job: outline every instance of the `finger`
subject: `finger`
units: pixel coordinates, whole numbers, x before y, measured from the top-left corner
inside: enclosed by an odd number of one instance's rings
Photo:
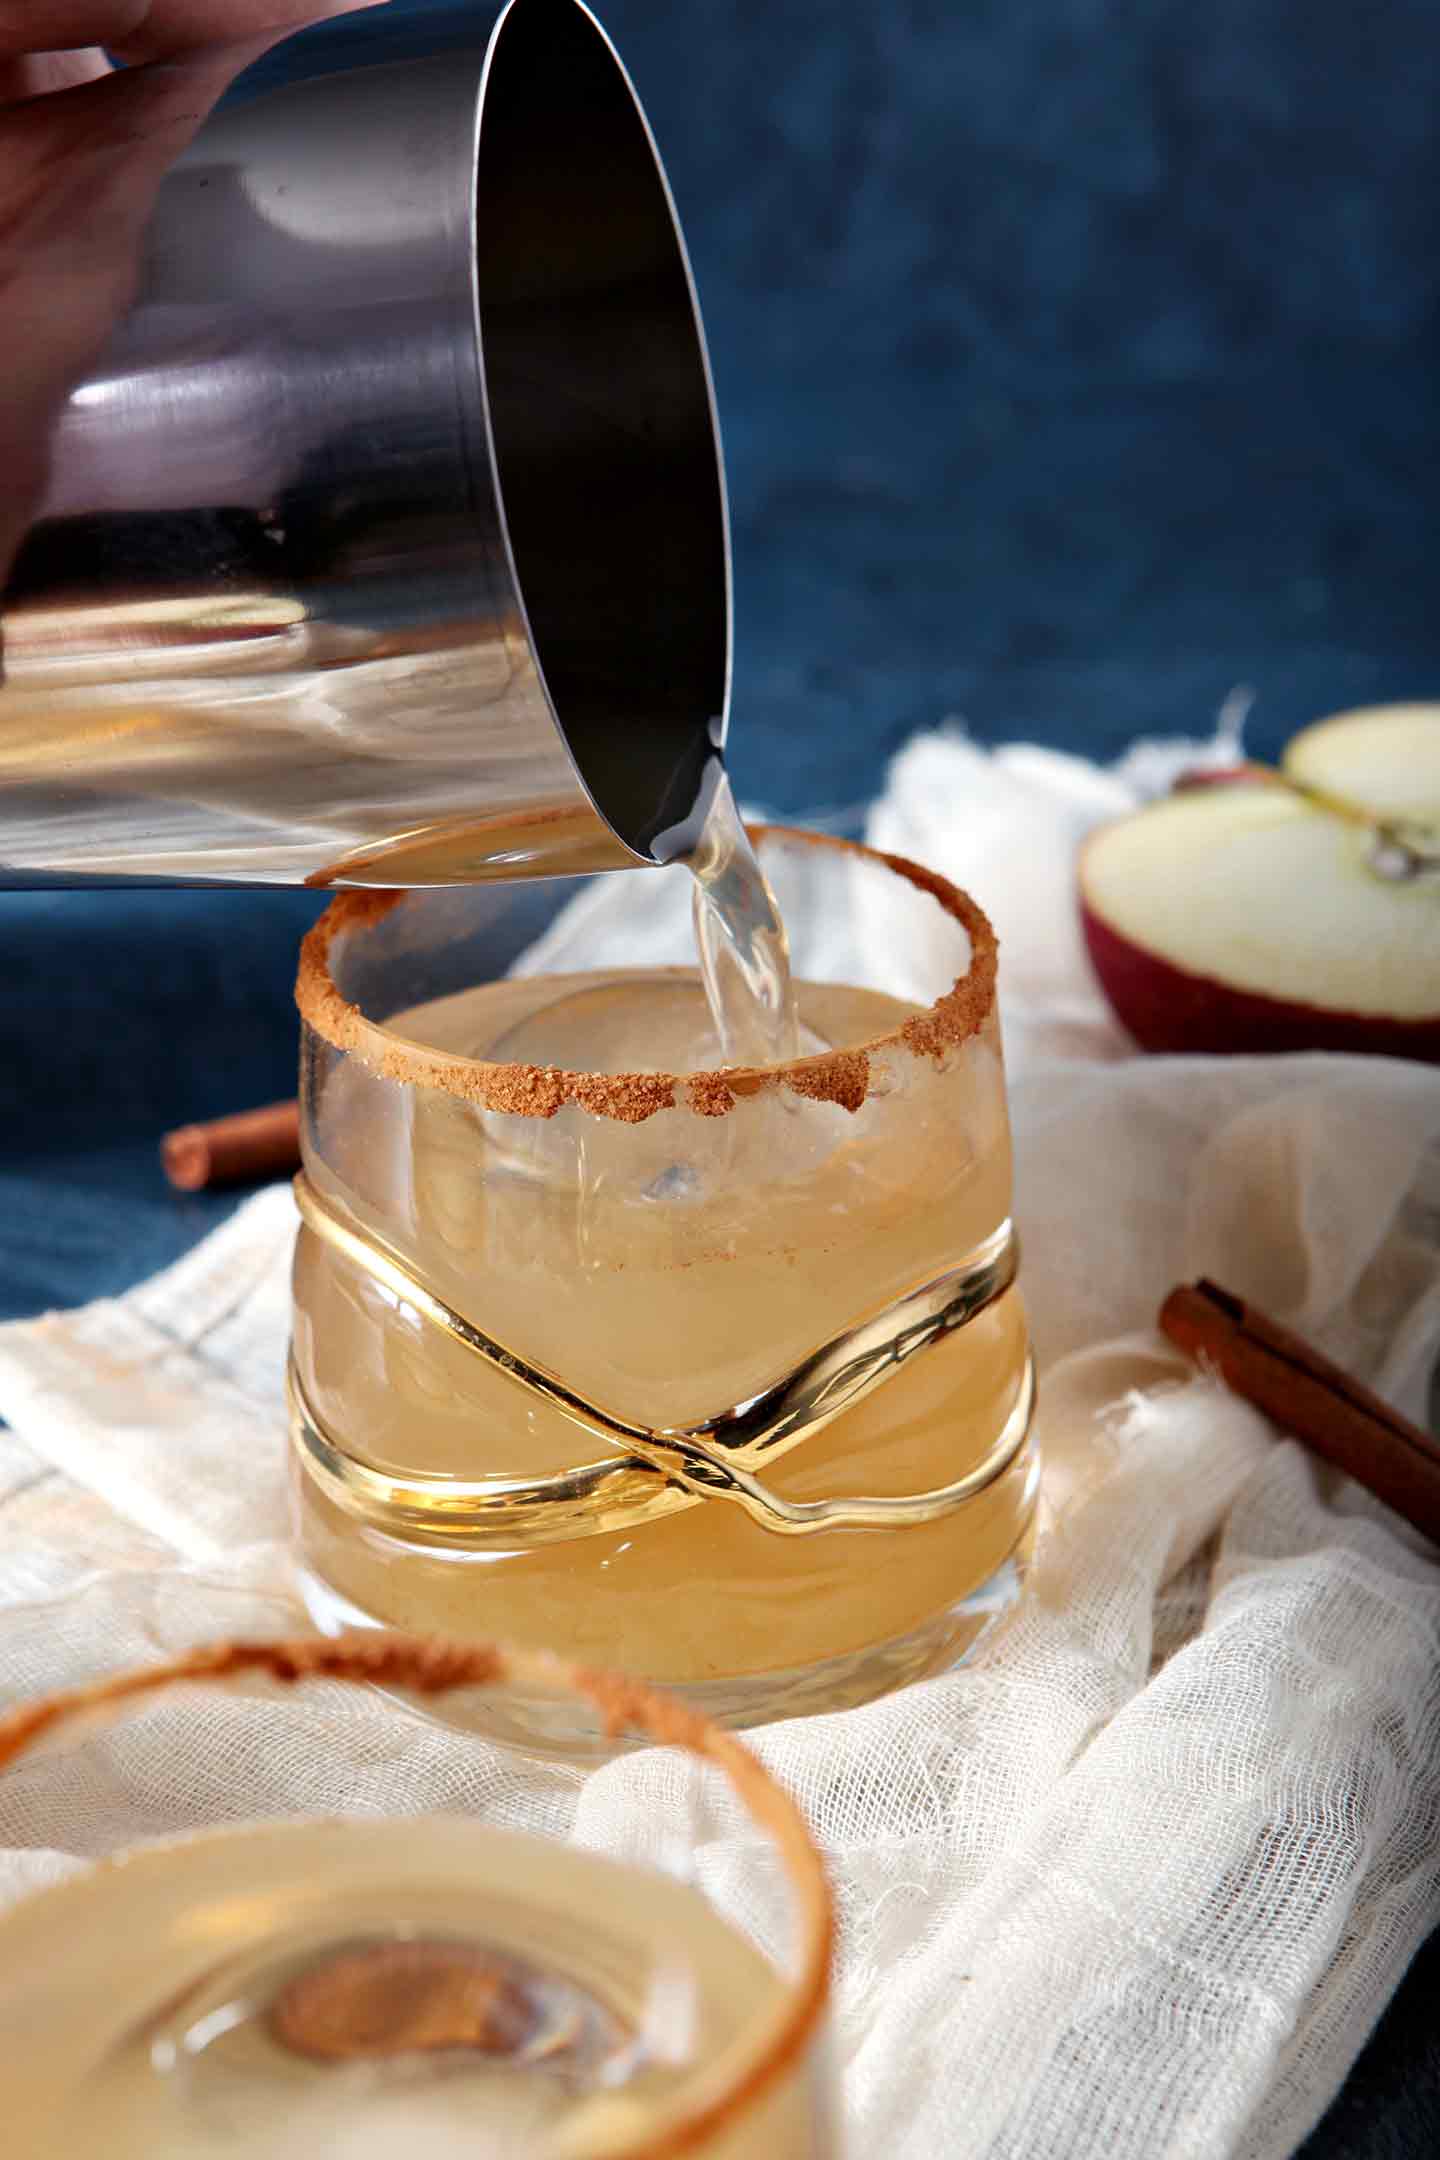
[[[203,46],[321,20],[359,8],[383,4],[383,0],[0,0],[0,61],[89,47],[102,48],[130,62],[167,57]]]
[[[151,0],[129,32],[101,40],[118,58],[130,63],[162,58],[222,41],[293,28],[365,8],[386,4],[384,0]]]
[[[71,51],[34,54],[8,61],[0,61],[0,106],[74,87],[109,72],[109,63],[99,47]]]
[[[90,47],[116,47],[135,35],[151,10],[151,0],[0,0],[0,58],[11,59]],[[224,0],[211,13],[224,13]]]

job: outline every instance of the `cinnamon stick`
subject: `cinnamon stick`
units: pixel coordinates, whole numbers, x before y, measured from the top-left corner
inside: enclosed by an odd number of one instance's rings
[[[292,1100],[181,1128],[166,1134],[161,1143],[161,1157],[166,1176],[176,1189],[193,1191],[246,1182],[258,1182],[290,1175],[300,1166],[298,1103]]]
[[[1440,1544],[1440,1441],[1402,1416],[1311,1345],[1235,1295],[1204,1279],[1172,1290],[1160,1310],[1161,1331],[1186,1352],[1216,1371],[1232,1390],[1264,1411],[1277,1425],[1362,1484],[1431,1540]]]

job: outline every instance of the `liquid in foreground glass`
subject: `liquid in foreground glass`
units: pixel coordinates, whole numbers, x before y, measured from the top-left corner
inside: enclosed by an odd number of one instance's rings
[[[802,1055],[782,1066],[721,1069],[695,969],[667,964],[477,981],[474,901],[463,892],[344,896],[307,940],[301,968],[303,1169],[291,1383],[297,1525],[312,1612],[322,1627],[376,1624],[545,1643],[676,1686],[733,1725],[856,1703],[952,1662],[1013,1590],[1035,1503],[1038,1465],[1029,1437],[1033,1384],[1010,1225],[1011,1164],[990,925],[966,895],[918,867],[817,835],[767,831],[758,849],[794,939]],[[509,1698],[487,1714],[509,1738],[568,1746],[564,1710]],[[684,870],[634,881],[642,937],[649,889]],[[824,980],[835,952],[852,980]]]
[[[0,1778],[5,1840],[43,1836],[50,1783],[109,1784],[117,1811],[149,1828],[175,1819],[174,1779],[194,1748],[195,1703],[169,1693],[177,1680],[237,1679],[251,1692],[216,1735],[259,1742],[279,1707],[254,1681],[338,1677],[430,1692],[510,1684],[575,1702],[577,1714],[685,1748],[703,1761],[670,1845],[680,1878],[458,1815],[288,1819],[140,1843],[0,1914],[0,2077],[7,2153],[48,2160],[395,2160],[828,2160],[837,2152],[820,2055],[833,1921],[823,1870],[797,1809],[739,1743],[689,1711],[613,1676],[574,1673],[542,1653],[424,1643],[373,1634],[360,1643],[227,1644],[0,1718],[0,1766],[65,1718],[61,1750]],[[697,1846],[724,1828],[714,1795],[717,1769],[778,1854],[790,1899],[781,1970],[685,1877]],[[125,1708],[136,1738],[93,1727],[95,1703]]]

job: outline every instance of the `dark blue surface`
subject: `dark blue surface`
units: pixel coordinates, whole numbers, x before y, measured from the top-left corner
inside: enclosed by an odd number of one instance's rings
[[[294,1093],[297,1029],[291,996],[297,940],[318,909],[314,897],[300,894],[119,891],[97,895],[16,893],[0,897],[5,982],[0,1011],[0,1205],[0,1316],[114,1292],[172,1260],[225,1213],[224,1200],[172,1194],[160,1172],[156,1140],[169,1126]]]
[[[1204,730],[1236,683],[1256,692],[1251,746],[1266,755],[1307,718],[1350,704],[1440,691],[1440,615],[1431,592],[1440,539],[1435,452],[1440,283],[1440,52],[1432,0],[1208,0],[895,0],[874,9],[834,0],[600,0],[654,119],[690,238],[712,343],[733,498],[739,618],[733,760],[741,793],[797,815],[853,808],[880,785],[887,757],[912,729],[958,713],[985,739],[1022,736],[1106,755],[1139,733]],[[183,1250],[225,1204],[171,1197],[158,1174],[154,1140],[165,1124],[290,1092],[295,1056],[289,995],[295,940],[315,906],[299,896],[126,895],[0,898],[0,1095],[8,1141],[0,1165],[0,1309],[16,1313],[118,1289]],[[1440,1950],[1423,1956],[1307,2156],[1410,2156],[1440,2151],[1440,2051],[1433,2016]]]

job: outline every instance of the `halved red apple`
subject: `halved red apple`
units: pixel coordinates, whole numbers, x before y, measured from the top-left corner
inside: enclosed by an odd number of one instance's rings
[[[1102,828],[1083,847],[1079,873],[1082,925],[1096,973],[1121,1022],[1144,1049],[1173,1052],[1348,1050],[1440,1061],[1440,706],[1406,706],[1342,715],[1306,730],[1290,745],[1281,775],[1184,792]]]

